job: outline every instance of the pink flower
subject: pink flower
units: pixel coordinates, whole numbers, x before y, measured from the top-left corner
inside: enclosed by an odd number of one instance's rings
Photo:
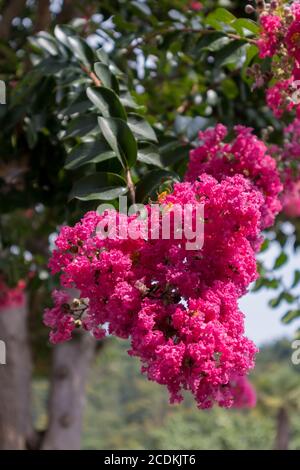
[[[170,239],[123,239],[118,236],[118,225],[113,239],[102,239],[96,236],[96,228],[107,216],[89,212],[75,227],[65,227],[57,238],[55,250],[50,264],[55,273],[60,269],[62,285],[80,290],[80,298],[73,309],[73,302],[65,292],[54,292],[54,308],[46,310],[44,322],[53,329],[50,338],[53,343],[70,339],[73,330],[80,317],[83,327],[99,338],[104,337],[106,324],[110,333],[122,338],[130,337],[132,342],[130,354],[139,357],[142,363],[142,370],[150,379],[167,386],[172,402],[182,400],[182,389],[191,390],[200,408],[207,408],[217,403],[221,406],[231,406],[233,402],[226,384],[233,373],[245,374],[254,365],[255,347],[244,335],[244,319],[237,306],[237,299],[257,276],[254,252],[249,238],[258,237],[263,198],[241,174],[226,178],[219,182],[211,176],[202,173],[200,181],[175,184],[174,192],[165,196],[163,204],[170,213],[179,205],[188,204],[196,206],[200,201],[205,205],[206,225],[206,243],[200,251],[187,251],[184,241],[178,242],[172,230]],[[119,223],[123,224],[124,216],[117,214]],[[80,307],[81,299],[85,307]]]
[[[267,90],[267,104],[272,110],[274,114],[279,119],[285,111],[291,111],[295,107],[295,103],[290,99],[291,91],[291,86],[294,80],[293,76],[291,79],[283,80],[278,82]]]
[[[229,383],[231,392],[233,396],[233,408],[255,408],[257,399],[255,389],[246,376],[240,375],[236,375],[231,378]]]
[[[260,18],[261,28],[260,39],[256,42],[260,52],[259,55],[262,58],[271,57],[275,55],[280,44],[279,36],[278,34],[282,25],[282,20],[279,16],[272,14],[265,14]]]
[[[272,150],[280,162],[281,170],[281,177],[283,185],[283,191],[281,195],[281,200],[283,208],[283,212],[289,217],[298,217],[300,214],[300,118],[296,117],[292,123],[284,129],[284,135],[285,139],[282,147],[277,146],[273,146]]]
[[[291,55],[299,62],[300,60],[300,18],[291,23],[286,35],[285,40],[288,52]]]
[[[197,12],[202,10],[203,8],[203,6],[201,2],[195,1],[191,1],[189,4],[189,8],[194,11]]]
[[[70,313],[69,296],[66,292],[56,290],[52,294],[55,306],[50,309],[46,309],[44,315],[44,325],[49,326],[53,329],[50,334],[50,338],[51,342],[55,344],[60,342],[67,341],[71,339],[71,334],[75,327],[75,323],[73,318]]]
[[[274,218],[281,208],[278,195],[282,189],[278,172],[276,168],[276,162],[272,157],[268,155],[266,145],[252,134],[252,130],[241,126],[236,126],[235,130],[236,136],[231,143],[222,143],[227,134],[226,126],[218,125],[213,129],[209,129],[204,132],[200,132],[199,137],[201,143],[199,147],[191,151],[189,164],[186,179],[189,181],[193,181],[200,177],[202,173],[207,173],[211,174],[220,181],[225,178],[237,174],[243,175],[248,180],[252,183],[253,187],[262,193],[264,197],[264,202],[261,208],[261,230],[270,226],[274,223]]]
[[[282,198],[283,212],[289,217],[299,217],[300,215],[300,180],[299,180],[295,182],[290,182],[283,194]]]
[[[278,193],[281,187],[274,160],[267,153],[265,145],[243,127],[236,127],[236,138],[230,143],[223,142],[227,132],[223,125],[199,134],[202,144],[192,152],[186,182],[174,184],[173,192],[161,194],[158,220],[155,226],[117,212],[108,211],[101,215],[91,211],[73,227],[64,227],[59,234],[50,264],[53,273],[60,273],[61,286],[78,289],[80,298],[71,300],[64,292],[54,292],[54,308],[45,311],[45,322],[52,330],[50,337],[53,342],[70,339],[74,327],[81,325],[99,339],[107,332],[121,338],[131,338],[131,348],[129,354],[140,359],[143,371],[148,378],[168,387],[171,402],[181,402],[183,390],[188,390],[194,397],[199,408],[209,408],[215,404],[227,407],[233,406],[236,400],[236,388],[231,382],[233,377],[246,375],[253,366],[256,352],[255,345],[244,335],[244,318],[238,307],[238,300],[257,277],[255,254],[261,242],[261,229],[272,224],[279,209]],[[186,234],[180,239],[176,236],[175,223],[178,210],[186,205],[192,208],[190,226],[197,227],[197,206],[203,204],[205,238],[203,246],[188,251]],[[170,217],[170,236],[165,238],[151,236],[162,231],[165,213]],[[122,232],[127,223],[134,225],[136,237],[121,237]],[[111,237],[98,236],[98,227],[109,229]],[[148,204],[146,210],[150,216],[152,207]]]
[[[11,288],[7,285],[2,276],[0,276],[0,310],[18,307],[24,305],[25,301],[25,292],[26,284],[23,279],[19,280],[16,287]]]

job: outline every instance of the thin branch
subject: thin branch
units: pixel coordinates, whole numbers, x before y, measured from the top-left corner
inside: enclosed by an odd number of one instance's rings
[[[172,28],[166,28],[159,31],[151,31],[150,33],[146,34],[136,43],[132,44],[128,46],[126,51],[126,55],[130,55],[134,50],[144,44],[151,42],[151,40],[161,35],[165,35],[171,33],[190,33],[197,34],[201,36],[212,34],[216,32],[215,30],[211,29],[184,28],[180,29]],[[225,32],[224,34],[229,38],[237,40],[243,40],[248,43],[256,45],[257,41],[251,38],[241,36],[235,33]]]
[[[135,186],[133,182],[131,173],[129,167],[126,171],[126,177],[127,185],[131,199],[132,204],[135,204],[136,197],[135,192]]]
[[[102,82],[101,81],[94,72],[90,70],[86,67],[82,65],[81,67],[84,72],[89,76],[95,85],[95,86],[99,87],[102,86]]]

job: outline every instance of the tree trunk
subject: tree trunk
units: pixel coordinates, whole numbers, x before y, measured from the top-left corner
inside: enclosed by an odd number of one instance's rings
[[[276,450],[288,450],[289,444],[289,438],[290,430],[289,417],[288,412],[285,407],[281,407],[278,412],[277,419],[277,431],[275,447]]]
[[[85,401],[85,388],[90,364],[95,352],[96,346],[96,341],[89,334],[78,334],[78,337],[69,342],[58,345],[54,348],[53,355],[53,366],[50,390],[49,407],[49,425],[44,438],[41,448],[44,450],[80,450],[83,412]]]
[[[74,0],[64,0],[61,12],[58,14],[57,19],[57,23],[61,24],[63,23],[67,23],[73,19],[76,15],[76,8]]]
[[[2,19],[0,23],[0,37],[4,39],[8,39],[10,36],[11,26],[12,20],[16,17],[20,16],[25,6],[26,2],[26,0],[9,0],[6,6],[3,11],[2,15]]]
[[[36,21],[35,30],[37,32],[43,30],[47,31],[49,28],[51,24],[51,23],[50,0],[38,0],[37,11],[37,17]]]
[[[25,299],[24,303],[17,307],[0,309],[0,340],[4,342],[6,349],[6,364],[0,364],[0,449],[25,449],[27,440],[33,438],[33,434],[30,404],[30,390],[32,367],[30,351],[28,339],[27,318],[27,302]]]

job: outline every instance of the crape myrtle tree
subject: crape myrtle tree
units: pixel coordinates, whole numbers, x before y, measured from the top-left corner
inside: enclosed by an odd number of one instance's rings
[[[254,365],[256,347],[244,334],[244,319],[236,304],[255,280],[257,288],[275,288],[277,295],[271,306],[286,302],[291,305],[283,320],[288,323],[299,316],[297,288],[300,278],[298,270],[290,287],[275,271],[288,261],[286,246],[298,247],[300,125],[298,119],[298,85],[300,13],[299,2],[228,2],[226,8],[217,2],[157,1],[58,2],[1,1],[0,46],[1,78],[6,84],[7,104],[0,107],[1,131],[0,189],[1,193],[1,338],[7,344],[7,365],[1,367],[0,447],[5,448],[79,448],[85,384],[91,360],[101,348],[108,333],[131,341],[129,354],[140,358],[144,375],[169,389],[171,402],[182,401],[182,390],[190,391],[200,409],[213,406],[254,406],[255,395],[245,376]],[[131,203],[144,204],[146,212],[151,210],[150,203],[160,203],[159,226],[164,212],[175,217],[176,206],[204,204],[205,241],[202,249],[186,251],[186,241],[151,239],[152,227],[145,229],[137,214],[128,216],[117,212],[117,229],[130,222],[143,237],[136,239],[100,239],[95,233],[97,226],[110,224],[113,211],[95,212],[100,203],[109,203],[118,210],[118,196],[127,195]],[[30,393],[32,373],[50,375],[47,429],[37,433],[31,420]],[[281,250],[271,271],[255,258],[271,244],[277,244]],[[42,316],[45,305],[44,323],[51,328],[50,347]]]

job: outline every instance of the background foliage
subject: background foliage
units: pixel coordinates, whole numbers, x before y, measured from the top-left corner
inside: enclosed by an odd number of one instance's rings
[[[30,335],[35,357],[36,417],[39,427],[46,423],[42,408],[46,385],[40,378],[48,373],[49,349],[41,317],[43,308],[49,303],[49,294],[56,280],[49,280],[46,265],[54,235],[62,224],[73,222],[89,209],[95,209],[102,200],[116,203],[115,197],[126,192],[133,198],[132,185],[136,185],[136,201],[141,202],[157,194],[184,174],[189,150],[194,144],[198,132],[219,121],[231,127],[238,124],[254,127],[257,135],[274,143],[282,143],[282,130],[290,118],[278,121],[266,106],[263,92],[251,89],[251,80],[246,72],[248,65],[259,61],[254,41],[258,28],[253,15],[245,15],[245,1],[204,1],[202,10],[196,12],[186,0],[134,1],[111,0],[82,2],[1,1],[0,79],[7,83],[7,106],[0,106],[0,217],[1,235],[0,270],[9,286],[13,286],[22,278],[26,279],[30,295]],[[214,410],[208,413],[195,414],[190,402],[171,411],[163,391],[139,376],[137,369],[121,350],[127,346],[111,342],[93,373],[90,384],[84,443],[85,448],[172,448],[272,448],[276,431],[275,416],[281,404],[268,399],[274,395],[278,401],[280,387],[298,382],[298,374],[288,366],[290,351],[282,342],[262,351],[254,378],[263,397],[257,410],[247,413]],[[300,222],[280,216],[274,229],[268,232],[264,250],[275,244],[281,248],[271,270],[260,264],[261,277],[254,289],[275,289],[271,307],[287,304],[284,322],[289,323],[300,316],[299,297],[300,273],[296,271],[292,284],[287,284],[277,270],[288,262],[287,247],[298,250],[300,239]],[[295,416],[292,426],[292,447],[299,446],[299,431]],[[8,4],[15,6],[12,18],[7,22]],[[99,409],[99,421],[93,418]],[[94,90],[101,81],[102,87]]]
[[[278,411],[281,407],[279,390],[284,384],[285,390],[292,390],[299,406],[299,367],[292,366],[290,359],[290,343],[286,340],[279,341],[262,348],[258,358],[257,366],[250,380],[255,384],[258,396],[258,406],[252,410],[223,410],[217,408],[199,413],[193,401],[187,396],[183,404],[176,406],[169,406],[167,392],[155,384],[145,380],[140,374],[138,361],[133,360],[126,355],[126,344],[112,339],[92,369],[88,386],[87,405],[84,423],[83,448],[88,449],[197,449],[201,450],[210,449],[274,449],[278,423]],[[45,404],[47,393],[47,383],[42,379],[35,382],[35,417],[38,427],[43,429],[46,421]],[[289,449],[299,449],[300,441],[300,431],[298,415],[296,406],[289,408],[290,424]],[[286,393],[282,390],[282,401],[287,402]],[[291,399],[288,406],[292,404]]]

